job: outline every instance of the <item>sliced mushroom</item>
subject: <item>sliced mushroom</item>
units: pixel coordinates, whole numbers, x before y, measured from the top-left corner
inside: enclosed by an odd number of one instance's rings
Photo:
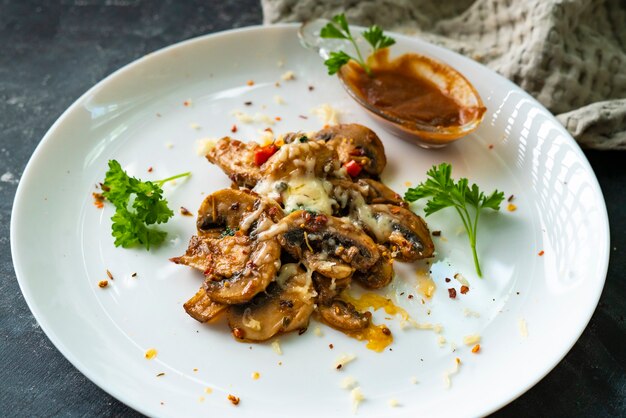
[[[394,276],[393,261],[388,251],[384,247],[380,250],[382,255],[374,266],[368,270],[362,272],[356,271],[352,278],[365,287],[372,289],[378,289],[388,285],[392,281]]]
[[[280,246],[276,239],[262,241],[250,240],[250,245],[245,255],[245,264],[243,268],[239,269],[233,274],[229,276],[216,274],[212,269],[208,274],[205,273],[206,279],[204,286],[207,295],[214,301],[227,304],[241,304],[249,301],[256,295],[265,290],[274,279],[281,264],[280,259]]]
[[[296,176],[300,176],[309,175],[321,178],[327,177],[330,173],[334,173],[339,167],[336,152],[325,145],[324,141],[312,141],[302,142],[297,141],[281,146],[279,150],[269,158],[267,162],[261,167],[261,174],[263,178],[275,180],[292,178]]]
[[[343,279],[332,279],[317,273],[313,273],[312,278],[315,289],[317,293],[317,301],[318,305],[330,305],[334,299],[338,297],[341,292],[348,287],[351,281],[351,276]]]
[[[262,219],[262,214],[266,214],[272,223],[276,222],[282,217],[283,211],[276,203],[247,190],[223,189],[211,194],[204,199],[198,212],[197,223],[197,229],[199,234],[209,235],[220,234],[225,231],[231,234],[238,230],[246,233],[254,226],[259,227],[259,220]]]
[[[211,300],[207,295],[204,288],[200,288],[196,294],[183,305],[186,312],[195,319],[200,322],[208,322],[217,318],[227,310],[228,306],[229,305],[217,303]]]
[[[377,236],[378,242],[386,245],[391,251],[392,257],[401,261],[410,262],[430,257],[434,254],[434,245],[427,226],[423,219],[411,211],[407,209],[400,207],[382,204],[369,205],[372,215],[377,221],[377,229],[372,231],[372,223],[364,223],[364,227]]]
[[[309,251],[303,252],[303,258],[302,260],[309,270],[317,272],[328,278],[339,280],[349,278],[355,270],[350,265],[335,257],[330,257],[326,254],[322,253],[312,253]]]
[[[360,179],[356,181],[352,181],[344,179],[333,179],[329,181],[332,185],[332,189],[331,193],[333,198],[342,209],[355,204],[363,204],[360,202],[371,204],[383,203],[406,207],[407,203],[401,198],[401,196],[380,182],[372,179]]]
[[[173,263],[186,265],[216,277],[231,277],[244,268],[251,252],[250,245],[250,238],[242,235],[226,236],[222,238],[213,236],[192,236],[184,256],[176,257],[170,259]]]
[[[372,239],[358,228],[346,221],[330,216],[312,214],[306,211],[295,211],[280,221],[277,225],[280,232],[278,239],[282,247],[295,258],[301,259],[306,252],[313,253],[330,261],[337,260],[347,264],[357,270],[366,270],[376,263],[380,255],[379,251]]]
[[[325,141],[328,147],[336,151],[342,165],[352,160],[356,161],[362,168],[363,172],[376,177],[381,174],[386,164],[386,158],[383,145],[379,138],[373,131],[366,127],[358,124],[339,124],[321,130],[314,134],[311,139]]]
[[[295,264],[289,264],[282,267],[276,282],[269,287],[267,293],[258,295],[249,303],[231,307],[228,317],[228,322],[233,334],[237,340],[258,342],[267,340],[278,334],[307,328],[310,316],[314,311],[315,292],[309,275]]]
[[[261,177],[260,168],[254,163],[254,156],[260,147],[257,143],[253,142],[244,143],[238,140],[228,137],[224,137],[218,141],[216,145],[206,156],[209,161],[221,168],[228,177],[239,186],[251,188],[254,187]]]
[[[329,305],[318,305],[317,311],[322,321],[328,325],[340,331],[356,331],[364,329],[368,327],[371,321],[371,313],[367,311],[363,313],[358,312],[352,304],[339,299],[335,299]]]

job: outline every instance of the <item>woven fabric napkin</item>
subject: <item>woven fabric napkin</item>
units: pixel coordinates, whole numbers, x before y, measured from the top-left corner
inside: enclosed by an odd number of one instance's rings
[[[415,36],[458,52],[482,63],[511,80],[533,96],[554,113],[582,147],[601,149],[626,149],[626,0],[364,0],[360,1],[338,0],[262,0],[265,23],[304,21],[320,17],[329,18],[344,11],[351,23],[367,26],[375,23],[386,29]]]

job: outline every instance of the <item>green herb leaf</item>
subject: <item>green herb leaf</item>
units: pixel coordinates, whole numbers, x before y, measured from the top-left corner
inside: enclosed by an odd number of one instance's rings
[[[329,23],[321,29],[320,33],[320,37],[325,38],[348,39],[348,36],[341,31],[336,25],[332,23]]]
[[[362,35],[371,46],[373,47],[374,51],[390,46],[395,44],[395,40],[392,38],[384,35],[383,31],[378,25],[374,25],[362,32]]]
[[[149,250],[151,246],[159,245],[166,238],[166,233],[153,228],[149,228],[148,225],[165,223],[173,216],[173,212],[167,205],[167,200],[163,198],[162,184],[173,179],[189,175],[191,173],[185,173],[156,182],[144,181],[129,176],[117,161],[111,160],[102,186],[103,196],[115,206],[116,211],[112,218],[112,234],[115,239],[115,246],[121,246],[125,248],[141,245]]]
[[[338,72],[341,67],[352,59],[349,55],[342,51],[338,52],[331,52],[329,58],[325,62],[326,67],[327,65],[329,75],[332,75]]]
[[[448,207],[454,207],[461,218],[467,232],[478,276],[482,278],[482,275],[476,249],[477,232],[480,210],[487,208],[494,210],[499,210],[500,205],[504,198],[504,193],[495,190],[487,197],[476,184],[469,185],[469,181],[464,177],[455,182],[451,177],[452,168],[450,164],[443,163],[438,166],[433,166],[427,173],[426,181],[413,188],[408,189],[403,198],[408,202],[412,202],[422,199],[428,199],[425,208],[426,217]],[[472,217],[468,208],[472,207],[473,215]]]
[[[340,13],[342,14],[335,15],[332,19],[332,21],[339,25],[342,30],[349,36],[351,35],[350,32],[348,23],[346,17],[344,13]]]

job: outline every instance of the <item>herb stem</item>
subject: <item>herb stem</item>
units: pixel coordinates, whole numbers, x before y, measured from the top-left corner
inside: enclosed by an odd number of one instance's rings
[[[354,38],[350,37],[349,39],[356,51],[358,58],[358,62],[363,68],[368,75],[371,76],[371,71],[369,67],[363,58],[359,48]]]
[[[160,187],[165,183],[179,178],[188,176],[192,173],[190,172],[186,172],[174,176],[168,177],[168,178],[156,181],[155,184],[156,184]]]
[[[477,240],[477,229],[478,225],[479,211],[476,207],[476,213],[473,227],[472,232],[472,238],[470,242],[471,248],[472,249],[474,262],[478,277],[482,279],[482,273],[479,262],[477,254],[476,246]]]

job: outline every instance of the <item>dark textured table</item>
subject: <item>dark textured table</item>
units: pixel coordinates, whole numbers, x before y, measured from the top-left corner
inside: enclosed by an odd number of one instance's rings
[[[0,360],[0,416],[135,416],[139,415],[91,383],[60,354],[37,325],[21,295],[11,261],[9,234],[11,208],[18,181],[31,154],[47,130],[66,108],[91,86],[118,68],[154,50],[192,37],[226,29],[262,23],[261,8],[256,0],[234,1],[185,1],[85,0],[46,2],[0,0]],[[599,306],[584,334],[564,360],[535,387],[496,414],[500,416],[626,416],[626,327],[624,321],[626,302],[626,184],[625,153],[588,151],[586,154],[598,177],[606,198],[611,226],[611,260],[606,284]]]

